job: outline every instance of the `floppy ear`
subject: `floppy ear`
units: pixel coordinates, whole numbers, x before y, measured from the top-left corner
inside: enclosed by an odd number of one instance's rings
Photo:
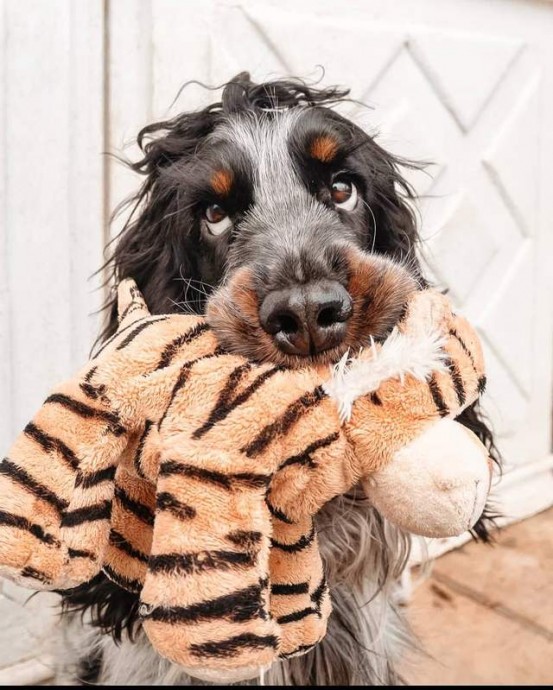
[[[182,201],[182,181],[178,174],[179,166],[193,156],[200,142],[213,130],[221,115],[221,103],[197,112],[181,114],[171,120],[150,124],[139,132],[137,142],[144,156],[128,167],[146,178],[136,194],[119,206],[115,213],[128,213],[128,217],[104,267],[110,270],[116,283],[132,276],[143,295],[152,314],[178,312],[180,303],[185,302],[188,310],[198,314],[203,313],[205,297],[200,290],[188,290],[186,279],[200,280],[198,224],[187,203]],[[115,298],[105,304],[109,314],[109,321],[98,342],[112,335],[117,327],[117,306]]]
[[[193,215],[181,198],[182,188],[179,182],[178,167],[194,154],[199,143],[212,131],[217,120],[217,114],[207,109],[196,113],[184,113],[170,121],[155,123],[144,128],[136,139],[144,154],[143,158],[129,167],[146,178],[138,193],[128,202],[131,213],[119,237],[110,261],[118,280],[130,277],[134,278],[153,314],[176,311],[175,303],[186,299],[187,303],[198,301],[197,311],[201,311],[200,294],[194,290],[194,295],[186,295],[186,283],[176,277],[199,279],[197,226]]]
[[[369,228],[368,239],[370,248],[377,252],[392,257],[402,258],[417,261],[413,251],[418,240],[418,234],[413,205],[416,197],[414,191],[403,175],[403,169],[417,169],[423,166],[413,162],[398,158],[384,149],[372,137],[367,137],[366,143],[360,148],[369,180],[368,201],[372,213],[368,217]],[[421,273],[417,265],[417,273]]]
[[[410,268],[414,271],[422,286],[429,286],[424,276],[415,251],[419,238],[416,217],[413,210],[416,199],[414,191],[403,176],[406,169],[423,169],[425,165],[395,157],[376,143],[372,138],[369,143],[360,149],[366,157],[367,169],[374,172],[374,199],[369,202],[374,215],[369,214],[367,238],[370,248],[374,247],[375,251],[394,257],[408,259]],[[495,442],[494,434],[479,399],[463,410],[456,420],[474,434],[485,447],[489,458],[500,468],[502,459]],[[495,526],[494,519],[498,515],[489,504],[472,531],[474,536],[484,541],[490,541],[489,530]]]
[[[368,248],[372,250],[374,241],[374,251],[388,255],[409,260],[409,265],[417,276],[422,286],[428,286],[415,252],[419,238],[413,204],[416,200],[414,191],[403,176],[406,169],[423,169],[425,165],[395,157],[384,149],[372,139],[358,150],[365,158],[366,169],[372,172],[374,184],[373,197],[369,204],[374,215],[369,214],[367,220],[367,238]],[[456,420],[471,431],[486,448],[489,456],[497,466],[501,467],[501,456],[495,444],[494,434],[482,409],[480,402],[476,401],[462,411]],[[484,541],[489,541],[489,529],[494,526],[495,511],[488,505],[486,510],[472,530],[474,535]]]

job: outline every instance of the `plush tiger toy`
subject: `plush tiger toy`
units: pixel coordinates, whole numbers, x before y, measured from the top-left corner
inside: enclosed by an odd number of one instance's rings
[[[482,512],[491,481],[487,452],[474,435],[451,419],[476,399],[484,384],[483,357],[476,333],[464,319],[453,314],[446,298],[428,289],[414,294],[401,322],[384,342],[334,366],[292,370],[266,364],[259,365],[222,350],[203,318],[186,315],[151,316],[134,282],[125,280],[119,288],[120,328],[75,377],[56,388],[17,440],[0,466],[0,573],[35,589],[69,589],[90,580],[101,570],[123,588],[140,594],[143,629],[159,653],[186,667],[191,676],[222,682],[253,677],[276,659],[306,652],[324,636],[331,607],[312,517],[328,501],[361,481],[369,498],[384,515],[408,531],[433,536],[455,535],[471,527]]]

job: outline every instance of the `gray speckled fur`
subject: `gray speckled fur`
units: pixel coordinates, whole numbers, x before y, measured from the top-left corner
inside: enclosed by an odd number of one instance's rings
[[[317,252],[337,244],[337,237],[342,245],[347,241],[347,233],[335,213],[316,200],[298,177],[289,149],[290,134],[301,118],[303,111],[298,109],[280,113],[273,119],[245,114],[231,119],[219,127],[212,136],[213,143],[231,141],[249,161],[253,175],[254,205],[241,222],[239,236],[231,247],[228,256],[227,269],[230,274],[237,266],[248,264],[254,269],[262,267],[264,279],[269,278],[271,288],[281,287],[288,282],[305,282],[307,275],[311,281],[317,277]]]

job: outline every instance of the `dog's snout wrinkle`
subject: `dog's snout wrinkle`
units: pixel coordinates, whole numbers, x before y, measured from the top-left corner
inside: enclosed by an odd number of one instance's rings
[[[346,334],[348,321],[352,313],[352,300],[346,289],[337,281],[319,281],[270,292],[265,298],[260,309],[260,322],[264,330],[272,336],[277,347],[285,353],[303,356],[311,356],[340,345]]]

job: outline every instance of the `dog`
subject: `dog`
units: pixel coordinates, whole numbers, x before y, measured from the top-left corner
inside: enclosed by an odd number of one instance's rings
[[[339,88],[314,88],[292,79],[256,84],[243,72],[224,86],[221,102],[142,128],[137,140],[144,157],[129,167],[146,178],[128,205],[128,217],[106,265],[115,281],[131,276],[135,279],[153,313],[184,311],[206,315],[223,346],[258,361],[268,361],[288,366],[336,362],[344,353],[385,337],[401,317],[409,291],[426,283],[417,255],[418,235],[413,205],[416,196],[400,172],[406,163],[387,152],[370,136],[332,108],[350,93]],[[265,675],[267,685],[391,685],[403,682],[397,665],[411,638],[398,601],[397,584],[409,558],[410,538],[380,516],[358,489],[331,501],[318,516],[317,529],[334,605],[327,635],[313,651],[273,666]],[[62,655],[65,671],[85,683],[118,684],[196,684],[182,670],[158,656],[140,630],[137,598],[102,576],[64,595],[63,616],[66,644]],[[476,404],[459,418],[485,443],[492,457],[497,458],[493,437]],[[486,512],[474,528],[475,536],[488,540],[490,517]],[[370,278],[359,276],[359,257],[370,257],[373,267]],[[110,319],[102,338],[112,335],[117,322],[113,299],[108,305]]]

